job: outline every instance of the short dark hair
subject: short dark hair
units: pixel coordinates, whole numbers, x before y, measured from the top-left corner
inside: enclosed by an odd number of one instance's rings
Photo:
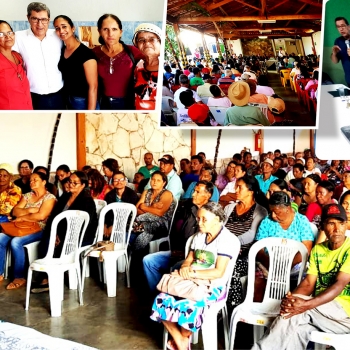
[[[49,176],[49,173],[48,168],[47,168],[43,166],[36,166],[33,171],[33,173],[39,173],[37,172],[43,173],[39,170],[44,170],[46,175]]]
[[[222,91],[221,90],[218,86],[213,84],[213,85],[210,86],[209,89],[211,93],[214,97],[218,97],[221,96]]]
[[[13,29],[9,23],[4,20],[0,20],[0,24],[7,24],[10,28],[11,31],[13,31]]]
[[[180,102],[186,107],[190,107],[191,105],[195,103],[193,96],[193,94],[192,90],[188,89],[189,90],[182,91],[179,95]]]
[[[70,168],[67,166],[69,165],[63,164],[61,165],[58,167],[57,166],[56,172],[61,170],[62,171],[66,173],[70,172]]]
[[[232,158],[235,158],[240,161],[242,160],[242,157],[240,153],[235,153],[237,154],[234,154]]]
[[[343,20],[346,24],[346,25],[350,25],[349,24],[348,20],[344,17],[336,17],[335,20],[335,22]]]
[[[269,200],[269,205],[272,206],[283,206],[290,207],[291,205],[291,199],[287,193],[282,191],[275,191],[271,196]]]
[[[34,171],[31,175],[35,174],[39,176],[42,181],[44,181],[48,182],[48,178],[47,174],[41,173],[43,172]]]
[[[203,158],[199,155],[193,155],[192,157],[191,155],[191,160],[195,160],[196,158],[199,162],[199,163],[203,164]]]
[[[320,182],[317,187],[321,187],[325,189],[329,192],[333,192],[334,194],[335,186],[331,181],[327,180],[323,180],[321,181]]]
[[[293,165],[293,169],[297,168],[298,169],[301,171],[304,171],[305,168],[303,164],[297,163]]]
[[[201,184],[203,184],[205,187],[206,191],[212,195],[214,190],[214,184],[211,182],[204,180],[199,180],[196,185],[197,186]]]
[[[280,188],[282,192],[284,190],[289,190],[288,183],[282,179],[277,179],[273,181],[272,184],[274,184]]]
[[[166,175],[162,172],[158,170],[154,172],[153,172],[151,176],[151,178],[155,175],[160,175],[162,178],[163,182],[165,182],[165,184],[163,188],[165,188],[166,187],[168,183],[168,179]]]
[[[25,160],[21,160],[18,165],[18,170],[20,170],[20,168],[23,163],[27,163],[30,169],[33,169],[34,167],[33,162],[27,159],[23,159]]]
[[[350,195],[350,190],[349,190],[345,192],[344,192],[341,197],[340,200],[339,204],[342,205],[344,201],[346,196]]]
[[[103,14],[98,20],[97,24],[98,30],[101,30],[102,28],[102,24],[105,19],[110,18],[114,19],[117,23],[120,30],[122,30],[122,23],[121,21],[116,15],[112,14]],[[105,43],[102,37],[100,35],[98,40],[99,42],[99,43],[103,45]],[[122,43],[122,41],[120,40],[118,41]]]
[[[72,175],[74,174],[75,175],[79,178],[80,182],[85,185],[85,188],[89,187],[88,186],[88,177],[86,173],[82,171],[77,171],[72,174]]]
[[[199,73],[200,72],[199,68],[195,67],[194,69],[193,67],[193,74],[195,75]]]
[[[279,152],[277,153],[281,153],[280,149],[276,149],[274,152],[274,153]]]
[[[308,174],[310,175],[306,176],[306,178],[310,178],[311,179],[317,184],[319,184],[321,181],[321,177],[317,174]]]

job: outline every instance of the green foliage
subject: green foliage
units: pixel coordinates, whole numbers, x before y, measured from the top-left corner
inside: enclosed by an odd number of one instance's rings
[[[168,60],[173,60],[173,53],[170,47],[169,41],[170,41],[175,52],[178,58],[179,56],[179,49],[175,34],[174,29],[172,25],[166,25],[166,30],[167,36],[169,40],[165,40],[165,59]]]

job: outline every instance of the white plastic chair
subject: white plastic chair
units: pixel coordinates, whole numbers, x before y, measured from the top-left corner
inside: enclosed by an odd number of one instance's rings
[[[57,215],[53,221],[51,229],[49,245],[47,254],[45,258],[36,260],[30,264],[28,271],[25,310],[28,310],[29,306],[30,291],[31,287],[32,273],[34,271],[46,272],[48,274],[51,312],[51,317],[57,317],[61,316],[61,304],[64,294],[64,271],[75,270],[77,275],[79,299],[80,305],[83,305],[80,270],[78,250],[82,242],[87,227],[89,222],[89,214],[83,211],[73,210],[68,210]],[[63,244],[61,256],[58,258],[53,258],[58,224],[63,220],[67,220],[67,230]]]
[[[103,200],[95,199],[94,200],[96,207],[97,220],[99,217],[101,211],[107,204],[107,202]],[[98,229],[97,228],[94,241],[92,245],[88,245],[81,247],[80,246],[79,253],[80,257],[82,265],[83,265],[83,258],[84,252],[97,242]],[[87,278],[90,276],[89,259],[87,259],[86,264],[86,266],[85,275],[82,275],[82,278]],[[70,284],[70,289],[75,289],[73,283],[71,286]]]
[[[350,334],[336,334],[328,333],[317,331],[313,331],[309,340],[315,343],[315,350],[324,350],[326,349],[326,345],[330,345],[336,350],[348,350],[349,348],[350,338]]]
[[[102,241],[103,239],[105,219],[106,214],[111,210],[114,212],[114,217],[110,239],[115,245],[114,251],[103,251],[105,252],[94,251],[90,252],[88,256],[83,256],[83,265],[82,276],[84,276],[88,257],[92,257],[99,258],[102,253],[105,279],[107,284],[107,293],[108,297],[116,297],[117,275],[117,263],[118,259],[124,257],[128,288],[130,287],[129,274],[129,263],[127,249],[132,228],[133,223],[135,219],[137,211],[135,206],[133,204],[125,203],[111,203],[103,208],[100,214],[98,228],[98,233],[96,241]],[[82,280],[82,291],[84,288],[84,280]]]
[[[225,268],[229,270],[228,276],[229,276],[226,287],[226,294],[224,298],[220,300],[215,303],[210,305],[210,308],[206,310],[204,314],[204,318],[201,329],[202,333],[203,346],[204,350],[215,350],[218,348],[217,339],[217,316],[219,311],[222,310],[222,316],[224,329],[225,349],[227,349],[229,345],[229,325],[228,314],[226,305],[231,279],[239,252],[240,252],[240,243],[237,237],[235,237],[237,242],[234,246],[234,252],[232,258],[229,262],[228,266]],[[167,350],[168,335],[168,331],[164,327],[163,338],[163,350]],[[185,256],[187,256],[193,239],[195,235],[190,236],[186,243]],[[194,332],[192,336],[192,343],[195,344],[198,342],[198,332]]]
[[[302,258],[298,279],[298,285],[303,275],[308,257],[308,252],[303,243],[294,240],[278,238],[265,238],[253,244],[249,251],[248,262],[248,284],[246,297],[243,303],[235,308],[231,316],[230,331],[230,339],[229,350],[233,350],[237,324],[240,321],[254,325],[254,342],[258,341],[263,334],[264,329],[260,326],[268,327],[279,314],[281,300],[290,289],[290,274],[294,257],[300,251]],[[259,251],[267,247],[269,258],[269,270],[265,292],[263,302],[253,302],[254,294],[254,286],[256,266],[256,256]]]
[[[267,104],[257,103],[248,103],[249,106],[253,106],[258,107],[267,119],[268,119],[268,106]]]
[[[169,249],[170,251],[170,234],[173,223],[173,222],[178,205],[178,202],[176,198],[173,199],[175,206],[172,217],[170,223],[167,237],[164,237],[150,242],[149,245],[149,253],[154,253],[159,251],[160,245],[164,242],[168,242]]]
[[[226,112],[228,108],[222,107],[209,107],[210,111],[215,119],[220,125],[224,125],[225,115],[226,117]]]

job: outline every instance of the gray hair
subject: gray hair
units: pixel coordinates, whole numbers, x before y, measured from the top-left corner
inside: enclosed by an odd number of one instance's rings
[[[28,17],[31,16],[32,11],[38,12],[42,11],[46,11],[48,15],[48,18],[50,18],[50,9],[45,4],[38,2],[33,2],[29,4],[27,8],[27,15]]]
[[[220,222],[224,222],[226,218],[225,212],[224,211],[221,205],[215,202],[209,202],[200,208],[208,211],[219,217],[220,221]]]
[[[189,83],[189,79],[188,78],[185,74],[181,74],[179,77],[179,80],[180,84],[187,84]]]

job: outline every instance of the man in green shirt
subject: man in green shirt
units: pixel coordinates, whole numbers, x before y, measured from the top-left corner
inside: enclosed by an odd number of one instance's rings
[[[315,245],[310,254],[310,265],[306,277],[292,293],[288,292],[281,302],[280,315],[273,323],[262,339],[255,344],[252,349],[288,349],[292,350],[299,349],[306,349],[312,331],[322,331],[337,334],[350,334],[350,239],[345,236],[347,225],[347,216],[344,208],[340,205],[333,203],[323,207],[322,211],[321,222],[327,238],[325,242]]]
[[[201,73],[199,68],[195,67],[196,68],[193,68],[194,77],[190,79],[190,86],[195,86],[204,85],[204,82],[202,78]]]
[[[140,167],[138,171],[139,172],[143,174],[145,179],[146,179],[150,178],[152,173],[160,169],[159,168],[159,167],[153,164],[153,154],[149,152],[147,153],[145,153],[144,158],[145,166]]]

